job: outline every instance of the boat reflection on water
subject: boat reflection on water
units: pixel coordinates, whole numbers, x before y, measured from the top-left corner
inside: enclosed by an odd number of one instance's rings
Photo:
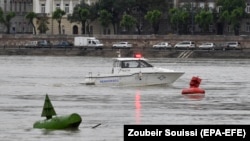
[[[205,94],[184,94],[183,96],[186,98],[193,100],[202,100],[205,96]]]
[[[137,90],[135,96],[135,116],[136,124],[140,124],[140,119],[141,115],[140,111],[141,113],[140,109],[141,111],[141,104],[140,100],[141,96],[140,94],[141,94],[139,90]]]

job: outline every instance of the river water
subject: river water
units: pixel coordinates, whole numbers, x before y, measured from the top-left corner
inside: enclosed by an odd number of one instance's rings
[[[123,125],[126,124],[235,124],[250,124],[250,59],[187,59],[165,58],[149,58],[153,65],[186,72],[183,76],[171,85],[167,86],[133,87],[103,87],[87,86],[83,84],[85,75],[89,73],[111,72],[111,58],[91,57],[63,57],[41,56],[0,56],[0,110],[1,114],[0,123],[0,139],[6,141],[44,141],[60,141],[64,140],[71,141],[123,141]],[[58,116],[77,112],[81,116],[83,120],[79,127],[79,130],[54,130],[33,129],[33,122],[44,119],[41,115],[43,105],[46,93],[48,94]],[[194,96],[185,96],[181,94],[182,89],[189,87],[189,82],[193,76],[199,76],[202,80],[200,87],[206,90],[204,97]]]

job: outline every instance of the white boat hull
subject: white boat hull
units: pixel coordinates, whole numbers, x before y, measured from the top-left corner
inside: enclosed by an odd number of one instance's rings
[[[145,73],[138,73],[119,75],[106,75],[92,76],[86,77],[85,82],[88,85],[97,85],[108,86],[106,85],[115,86],[138,86],[157,85],[162,85],[166,84],[167,85],[172,83],[175,81],[185,73],[181,72],[163,72],[153,73],[147,72]]]

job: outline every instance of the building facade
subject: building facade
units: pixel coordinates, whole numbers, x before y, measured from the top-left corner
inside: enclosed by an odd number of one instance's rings
[[[50,30],[46,31],[46,34],[59,34],[58,23],[56,20],[52,19],[52,15],[54,11],[58,8],[59,8],[66,12],[66,15],[63,16],[61,23],[61,33],[64,34],[72,35],[77,34],[82,34],[81,31],[81,24],[76,22],[70,23],[72,22],[68,21],[67,16],[73,13],[74,7],[80,4],[81,0],[33,0],[33,11],[39,15],[44,15],[44,14],[48,17],[49,21],[48,27],[49,29]],[[89,26],[90,35],[91,34],[101,34],[100,27],[98,24],[98,21],[94,22],[91,22]],[[89,5],[97,1],[98,0],[85,0],[85,3],[89,4]],[[34,22],[37,29],[38,26],[38,22],[37,21]]]
[[[61,27],[61,33],[70,35],[75,34],[81,34],[81,24],[76,22],[72,23],[68,21],[67,16],[73,13],[73,8],[83,0],[1,0],[0,1],[0,6],[5,14],[9,12],[15,12],[16,16],[11,20],[11,28],[10,32],[13,34],[21,34],[25,33],[32,34],[33,30],[32,26],[29,22],[25,17],[27,13],[32,11],[40,15],[46,15],[48,18],[48,30],[45,34],[59,34],[58,27],[58,22],[52,19],[52,14],[57,7],[65,11],[66,13],[62,20]],[[174,7],[179,7],[183,5],[188,3],[195,7],[203,7],[207,6],[211,9],[215,9],[219,12],[219,7],[216,6],[216,0],[173,0],[172,2]],[[105,33],[97,19],[96,21],[90,23],[88,28],[91,34],[113,34],[113,28],[111,25]],[[247,19],[242,20],[240,28],[240,34],[250,34],[250,18],[245,18]],[[230,25],[225,25],[224,32],[226,34],[233,34],[233,31]],[[245,12],[250,15],[250,0],[246,0],[246,7]],[[0,24],[0,33],[5,33],[7,29],[4,24]],[[99,0],[84,0],[87,4],[91,5]],[[198,33],[201,31],[197,25],[193,25],[194,32]],[[38,23],[39,23],[37,19],[34,19],[35,26],[37,30]],[[167,30],[171,29],[168,27],[164,27],[169,23],[162,23],[164,28]],[[210,31],[214,33],[215,24],[211,26]],[[164,33],[168,32],[164,31]],[[39,32],[36,33],[39,34]],[[168,20],[163,20],[166,21]]]
[[[33,10],[33,0],[1,0],[0,2],[0,6],[4,13],[5,14],[7,14],[9,12],[13,12],[15,13],[15,17],[11,20],[11,24],[10,33],[16,33],[14,34],[23,33],[33,33],[32,25],[29,22],[25,17],[25,15]],[[6,26],[2,24],[0,24],[0,33],[5,33],[7,30]]]
[[[183,6],[185,4],[190,4],[195,7],[205,7],[205,5],[208,6],[211,10],[215,9],[217,13],[218,12],[220,11],[220,7],[217,6],[216,3],[217,0],[174,0],[174,6],[177,7]],[[240,30],[240,34],[250,34],[250,19],[248,18],[246,18],[241,21]],[[224,27],[224,34],[234,34],[234,32],[230,24],[226,24]],[[246,14],[250,14],[250,0],[245,0],[246,2],[246,6],[245,10]],[[213,32],[217,26],[214,24],[210,26],[210,31]],[[198,26],[194,26],[194,32],[199,32],[200,30]]]

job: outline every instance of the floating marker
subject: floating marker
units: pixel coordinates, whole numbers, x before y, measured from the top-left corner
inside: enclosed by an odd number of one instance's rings
[[[190,82],[190,87],[189,88],[185,88],[182,90],[182,94],[205,94],[205,90],[200,88],[199,89],[200,82],[201,84],[201,79],[198,77],[192,77],[191,81]]]
[[[47,94],[46,95],[45,100],[41,117],[46,117],[46,119],[44,120],[37,121],[33,124],[33,128],[37,128],[52,129],[66,129],[70,128],[71,129],[78,128],[82,120],[80,115],[76,113],[73,113],[69,115],[60,116],[56,116],[56,113],[52,104]]]

